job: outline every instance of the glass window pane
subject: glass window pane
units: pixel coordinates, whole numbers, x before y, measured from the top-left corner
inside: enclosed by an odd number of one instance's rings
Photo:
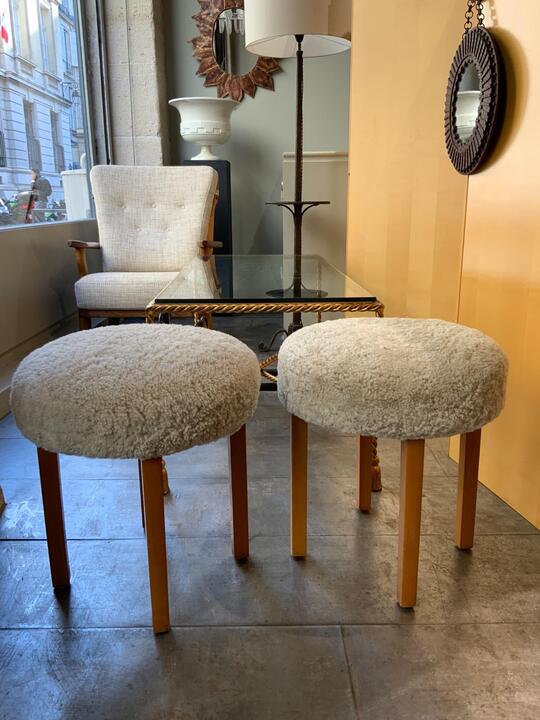
[[[88,130],[86,124],[84,80],[82,76],[79,48],[78,0],[0,0],[0,228],[18,224],[87,219],[92,213],[87,173]]]

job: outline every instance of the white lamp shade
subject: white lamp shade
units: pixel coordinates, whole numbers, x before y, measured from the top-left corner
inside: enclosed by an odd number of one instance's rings
[[[280,58],[295,57],[297,50],[296,35],[304,35],[303,47],[305,57],[315,57],[336,54],[349,49],[351,44],[349,40],[330,34],[330,10],[331,0],[244,0],[245,11],[246,49],[258,55]]]

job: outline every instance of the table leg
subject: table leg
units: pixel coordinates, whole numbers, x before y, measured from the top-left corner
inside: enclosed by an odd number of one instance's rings
[[[371,476],[372,480],[372,492],[382,492],[381,470],[379,458],[378,453],[378,442],[376,438],[372,438],[372,464],[371,462],[372,472]]]

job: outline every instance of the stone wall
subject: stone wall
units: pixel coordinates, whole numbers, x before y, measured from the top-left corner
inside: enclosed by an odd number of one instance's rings
[[[92,0],[85,0],[88,47],[89,77],[96,144],[97,163],[106,163],[104,114],[99,57],[99,43],[97,6],[101,5],[104,32],[105,78],[109,109],[112,162],[116,164],[139,165],[160,165],[169,163],[168,123],[163,34],[163,12],[161,0],[101,0],[100,4]]]

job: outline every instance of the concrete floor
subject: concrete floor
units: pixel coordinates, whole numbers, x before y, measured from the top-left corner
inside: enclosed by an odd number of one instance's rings
[[[399,486],[399,442],[380,442],[384,487],[368,517],[354,509],[355,439],[312,429],[310,436],[310,555],[304,562],[292,561],[288,553],[288,423],[274,393],[262,393],[258,412],[248,428],[250,494],[251,560],[237,565],[230,555],[227,449],[225,440],[168,459],[172,493],[166,500],[172,633],[156,639],[151,632],[145,541],[140,522],[137,470],[135,461],[101,461],[62,457],[65,509],[72,573],[72,592],[55,596],[50,585],[35,450],[19,433],[10,416],[0,423],[0,481],[9,504],[0,519],[0,717],[4,720],[347,720],[536,720],[540,715],[540,533],[482,486],[479,493],[476,548],[470,553],[457,552],[452,541],[457,466],[447,458],[445,441],[427,443],[418,607],[413,611],[400,611],[395,603]],[[252,343],[266,337],[268,329],[250,320],[238,331]]]

